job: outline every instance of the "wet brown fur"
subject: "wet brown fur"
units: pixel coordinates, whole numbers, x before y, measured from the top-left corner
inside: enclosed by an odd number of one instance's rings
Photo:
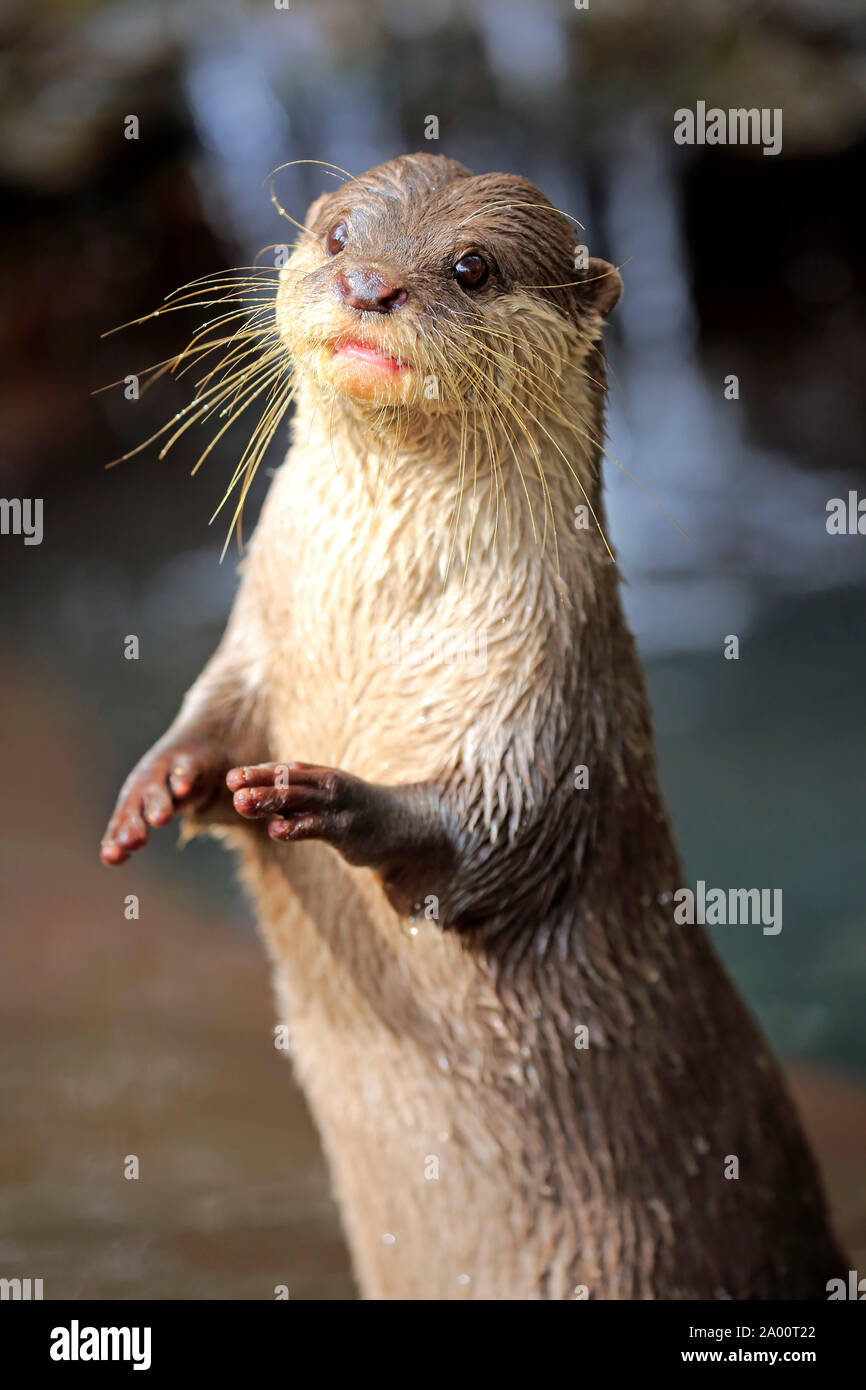
[[[235,764],[301,759],[384,788],[390,830],[373,810],[349,841],[278,843],[226,813],[272,960],[281,1018],[289,1025],[297,1068],[322,1134],[362,1291],[369,1298],[565,1299],[586,1288],[591,1298],[824,1298],[826,1281],[848,1269],[829,1232],[818,1178],[775,1065],[700,928],[675,925],[669,895],[684,882],[657,787],[644,681],[620,607],[617,572],[598,529],[576,530],[573,509],[587,500],[603,528],[600,471],[604,391],[601,321],[620,293],[617,273],[597,260],[583,276],[572,268],[578,231],[528,183],[508,175],[473,176],[451,161],[420,155],[395,160],[317,200],[281,283],[276,319],[300,382],[292,448],[269,493],[225,638],[160,747],[171,750],[203,737],[220,777]],[[406,310],[363,323],[371,341],[440,375],[438,396],[362,402],[331,388],[320,349],[346,322],[321,237],[342,212],[351,219],[350,255],[407,285]],[[487,634],[486,666],[382,660],[382,635],[433,629]],[[480,248],[496,266],[488,287],[472,299],[450,277],[455,255]],[[574,788],[576,766],[589,768],[589,788]],[[724,1177],[729,1155],[739,1158],[739,1179]],[[589,1048],[574,1047],[579,1026],[589,1028]]]

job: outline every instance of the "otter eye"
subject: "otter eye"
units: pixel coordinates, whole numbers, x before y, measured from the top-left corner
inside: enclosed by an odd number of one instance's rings
[[[340,218],[331,226],[326,235],[325,242],[325,248],[328,256],[334,256],[343,250],[349,239],[348,227],[344,219]]]
[[[489,272],[488,264],[480,254],[471,252],[462,256],[455,264],[453,268],[453,274],[460,285],[466,289],[478,289],[486,282]]]

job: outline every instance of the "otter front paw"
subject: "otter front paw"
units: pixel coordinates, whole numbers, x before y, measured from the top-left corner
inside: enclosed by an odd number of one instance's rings
[[[376,831],[376,789],[357,778],[338,770],[300,762],[272,763],[234,768],[227,775],[226,782],[233,795],[234,809],[245,819],[268,821],[268,836],[277,841],[326,840],[353,863],[371,863],[378,857],[379,846]]]
[[[351,865],[371,868],[380,875],[387,896],[398,912],[410,912],[425,894],[435,894],[444,900],[445,884],[453,881],[458,858],[444,831],[438,790],[427,785],[386,786],[370,783],[337,769],[297,762],[236,767],[226,776],[236,812],[246,820],[267,821],[269,837],[278,842],[318,839],[331,844]]]
[[[141,759],[124,783],[101,844],[101,859],[108,866],[123,864],[132,853],[147,844],[150,827],[161,827],[182,811],[207,805],[220,791],[225,762],[215,763],[213,743],[205,739],[190,739],[165,747],[158,745]]]

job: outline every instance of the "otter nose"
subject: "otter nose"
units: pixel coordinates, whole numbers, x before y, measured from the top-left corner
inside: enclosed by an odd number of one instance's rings
[[[372,268],[360,266],[350,268],[337,274],[336,284],[339,295],[347,306],[356,310],[390,314],[407,300],[407,291],[402,286],[396,285]]]

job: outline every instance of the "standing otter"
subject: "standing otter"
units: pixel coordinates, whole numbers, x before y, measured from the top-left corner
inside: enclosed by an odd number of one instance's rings
[[[676,924],[671,897],[683,880],[656,782],[647,697],[602,527],[603,321],[622,289],[613,267],[577,256],[574,228],[523,178],[473,174],[448,159],[416,155],[393,160],[317,199],[278,284],[275,324],[299,391],[291,452],[269,491],[225,636],[167,733],[127,779],[102,845],[103,861],[117,865],[174,815],[226,822],[256,903],[301,1076],[328,1154],[362,1292],[370,1298],[567,1299],[824,1298],[826,1281],[848,1267],[831,1237],[816,1172],[776,1068],[701,928]]]

